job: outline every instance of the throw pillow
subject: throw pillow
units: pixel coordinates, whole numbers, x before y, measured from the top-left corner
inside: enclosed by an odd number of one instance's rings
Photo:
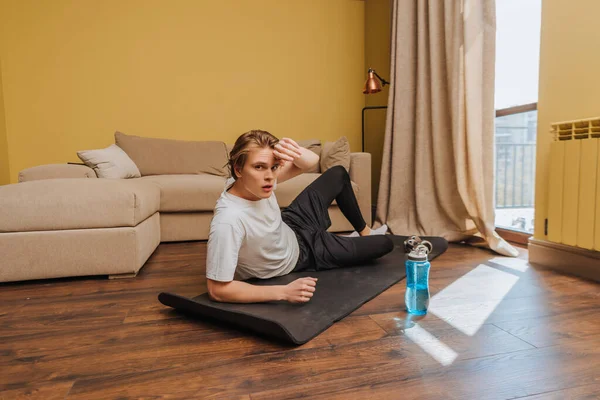
[[[228,176],[227,160],[228,160],[225,143],[221,141],[207,141],[203,140],[197,141],[144,137],[126,134],[116,131],[115,136],[115,142],[134,162],[143,176],[151,175],[196,174],[206,173],[224,177]]]
[[[128,155],[119,147],[115,144],[113,144],[105,149],[78,151],[77,155],[86,165],[94,170],[99,178],[119,179],[136,178],[141,176],[138,168]]]
[[[341,165],[349,172],[350,168],[350,147],[347,138],[344,136],[333,142],[324,142],[320,161],[321,173],[334,166]]]

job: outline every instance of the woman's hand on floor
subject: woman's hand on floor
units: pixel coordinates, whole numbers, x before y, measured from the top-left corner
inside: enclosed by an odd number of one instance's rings
[[[316,289],[317,278],[307,277],[304,278],[300,278],[284,286],[284,296],[285,300],[291,303],[305,303],[309,301],[312,297]]]

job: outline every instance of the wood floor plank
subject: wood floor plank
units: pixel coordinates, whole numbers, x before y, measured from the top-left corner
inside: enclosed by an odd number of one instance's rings
[[[235,359],[224,363],[208,365],[201,361],[188,360],[177,364],[163,365],[165,369],[159,369],[129,376],[120,376],[116,380],[90,379],[77,381],[71,392],[74,395],[86,395],[101,392],[111,397],[127,396],[134,397],[144,397],[159,387],[164,387],[166,381],[174,382],[168,395],[192,398],[197,397],[208,397],[227,388],[228,395],[234,395],[280,387],[326,381],[352,375],[359,375],[376,371],[379,367],[391,362],[397,364],[402,360],[405,367],[409,365],[418,366],[414,361],[408,358],[409,354],[400,348],[398,338],[393,337],[369,342],[367,347],[362,343],[267,354],[261,354]],[[163,371],[172,371],[167,377]],[[192,378],[202,376],[199,381]],[[233,379],[234,375],[244,379]]]
[[[157,301],[158,292],[169,291],[192,297],[206,291],[205,268],[206,242],[161,244],[135,279],[112,281],[102,278],[82,278],[0,284],[0,398],[106,398],[133,397],[276,399],[303,397],[319,399],[388,398],[451,399],[505,399],[530,396],[593,398],[599,381],[600,329],[597,319],[600,296],[597,284],[527,265],[525,251],[516,259],[499,257],[487,250],[453,244],[446,254],[432,262],[430,312],[423,318],[409,317],[404,310],[404,282],[399,282],[303,346],[282,345],[216,322],[194,319],[164,306]]]
[[[532,345],[491,324],[485,324],[477,328],[476,333],[470,336],[449,325],[444,325],[437,323],[429,323],[432,318],[425,318],[417,322],[408,320],[405,313],[375,314],[371,316],[389,335],[399,335],[421,347],[425,352],[429,352],[433,357],[453,357],[452,359],[461,359],[481,357],[535,348]],[[443,356],[443,351],[448,354]]]
[[[411,365],[407,368],[391,364],[378,366],[377,371],[325,382],[312,383],[302,382],[298,385],[268,389],[267,391],[251,393],[252,399],[289,399],[308,396],[312,399],[381,399],[400,398],[408,400],[417,399],[509,399],[589,384],[595,384],[599,378],[600,342],[590,343],[583,341],[565,346],[559,346],[528,350],[493,356],[459,361],[447,367],[436,365]],[[557,365],[553,360],[560,360],[567,365]]]
[[[164,264],[149,266],[148,271],[156,270],[156,272],[142,272],[134,279],[118,280],[98,279],[94,278],[89,280],[85,278],[66,280],[55,280],[54,284],[41,284],[37,282],[32,284],[22,283],[18,285],[8,285],[0,286],[0,298],[3,304],[3,310],[24,305],[40,304],[45,306],[59,302],[73,303],[87,298],[108,299],[131,295],[135,296],[145,292],[152,295],[154,300],[159,291],[171,291],[186,288],[186,292],[190,295],[197,295],[206,290],[206,282],[201,273],[197,273],[197,269],[191,268],[186,268],[176,272],[161,270]]]
[[[110,376],[151,369],[158,358],[187,360],[197,358],[209,363],[238,357],[256,352],[279,350],[281,347],[264,340],[264,346],[260,346],[255,339],[236,331],[229,333],[215,330],[180,318],[179,324],[175,321],[169,321],[163,324],[130,324],[98,330],[68,332],[43,338],[37,337],[16,341],[7,346],[3,345],[10,352],[3,360],[3,384],[23,384],[27,379],[46,380],[55,377],[70,377],[83,378],[96,375]],[[6,365],[6,358],[12,358],[14,362]]]
[[[0,399],[33,399],[56,400],[62,400],[66,398],[73,384],[73,381],[55,381],[53,382],[45,382],[38,384],[27,385],[27,386],[16,389],[6,390],[0,392]]]
[[[519,398],[521,400],[566,400],[564,399],[573,400],[585,400],[600,399],[600,383],[594,384],[550,392]]]
[[[7,366],[3,373],[6,384],[23,384],[23,377],[28,376],[40,381],[56,375],[84,378],[99,374],[110,376],[151,368],[168,368],[178,365],[184,365],[191,360],[201,359],[204,365],[221,364],[226,361],[250,355],[329,346],[334,342],[343,341],[347,343],[378,339],[387,334],[369,317],[348,318],[304,346],[292,347],[258,339],[245,333],[187,319],[179,315],[174,319],[169,319],[162,324],[152,323],[134,323],[83,332],[65,332],[60,336],[51,335],[47,337],[36,336],[13,341],[0,361],[25,361]],[[93,357],[99,352],[103,356],[97,360]],[[69,351],[61,351],[65,347]]]
[[[162,243],[154,252],[149,259],[148,262],[153,263],[163,263],[167,261],[184,261],[188,260],[193,261],[199,261],[204,263],[206,258],[206,241],[190,241],[188,242]]]
[[[592,309],[568,311],[558,314],[526,319],[521,319],[510,321],[496,322],[495,325],[507,332],[532,344],[537,347],[543,347],[565,343],[569,341],[588,338],[600,338],[600,307],[600,303],[597,307]]]

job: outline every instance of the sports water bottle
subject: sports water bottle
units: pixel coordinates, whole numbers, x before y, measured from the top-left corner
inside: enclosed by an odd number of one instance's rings
[[[432,248],[431,243],[425,241],[421,241],[418,236],[414,247],[410,246],[410,251],[405,263],[407,280],[406,285],[405,302],[407,311],[411,314],[416,315],[425,315],[428,309],[430,296],[429,291],[429,274],[430,264],[428,260],[428,255]]]

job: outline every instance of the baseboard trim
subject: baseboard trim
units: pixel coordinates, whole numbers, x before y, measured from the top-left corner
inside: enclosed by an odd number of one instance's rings
[[[542,240],[530,238],[528,249],[530,263],[562,272],[568,274],[600,282],[600,252],[593,251]]]
[[[532,235],[528,233],[497,227],[495,232],[505,240],[509,242],[514,245],[516,245],[523,248],[527,248],[528,244],[528,240]]]

